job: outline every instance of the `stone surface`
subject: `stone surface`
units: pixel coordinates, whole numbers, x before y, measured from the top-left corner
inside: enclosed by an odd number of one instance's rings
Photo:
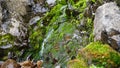
[[[117,35],[120,35],[120,12],[119,7],[115,4],[117,3],[111,2],[109,3],[103,4],[102,6],[98,7],[95,14],[94,25],[94,39],[95,41],[100,40],[105,43],[109,44],[115,49],[116,49],[120,48],[120,43],[119,45],[120,41],[120,37]],[[113,41],[110,40],[114,40],[114,42],[115,43],[117,44],[114,44],[113,45]]]
[[[14,60],[10,59],[6,60],[1,66],[1,68],[21,68],[19,64]]]
[[[19,51],[26,48],[29,48],[29,45],[28,45],[30,41],[29,38],[29,28],[31,25],[33,29],[34,27],[32,26],[36,26],[37,21],[44,15],[44,13],[50,9],[50,5],[49,7],[46,7],[46,4],[49,2],[46,2],[46,0],[0,0],[0,49],[6,49],[6,51],[10,51],[13,49],[17,49],[12,51],[14,51],[18,50]],[[53,0],[47,0],[47,1],[51,2]],[[11,50],[7,50],[10,49],[11,49]],[[53,5],[53,2],[52,3]]]
[[[47,11],[46,9],[48,8],[45,8],[40,4],[43,3],[44,0],[0,0],[0,36],[2,35],[9,34],[13,35],[17,41],[13,42],[15,43],[11,45],[13,45],[22,46],[27,45],[28,41],[28,27],[29,25],[33,25],[34,23],[38,23],[37,22],[40,18],[39,16],[43,14],[42,12],[46,12]]]
[[[37,60],[37,68],[42,68],[43,61],[39,60],[38,62]]]
[[[32,61],[25,61],[20,63],[21,67],[22,68],[34,68],[34,65]]]
[[[13,49],[18,48],[17,51],[18,49],[21,50],[21,47],[28,47],[27,42],[28,44],[28,33],[27,35],[28,30],[28,28],[27,30],[28,25],[25,25],[30,21],[26,22],[25,20],[27,19],[23,17],[26,16],[28,11],[27,12],[27,7],[29,3],[28,4],[28,0],[0,0],[0,43],[1,41],[0,46],[1,49],[6,49],[5,53],[4,51],[4,56],[6,53],[7,51],[11,51],[9,50],[6,50],[8,49],[12,48],[10,49],[14,48]],[[8,35],[8,34],[12,36],[11,37],[6,35]],[[5,37],[6,36],[6,39]]]
[[[34,6],[37,5],[41,4],[38,2],[45,1],[43,0],[36,0],[36,2],[33,0],[0,0],[0,48],[7,49],[9,49],[14,46],[20,49],[24,47],[24,48],[27,47],[28,47],[28,26],[32,25],[32,24],[37,23],[37,22],[40,18],[39,15],[41,14],[33,13],[38,9],[33,9],[36,8],[40,8],[43,6]],[[5,37],[3,36],[8,34],[12,36],[12,38],[8,40],[8,38],[6,41],[6,38],[3,38]],[[30,22],[31,24],[29,24],[29,20]],[[41,9],[40,9],[41,11],[43,10]],[[7,46],[10,45],[9,47]],[[36,16],[37,14],[37,18]]]
[[[10,34],[14,36],[15,36],[16,40],[19,40],[21,42],[26,43],[24,39],[25,39],[27,32],[27,26],[26,28],[25,23],[23,17],[23,16],[27,14],[26,8],[27,2],[27,0],[18,0],[20,1],[16,0],[1,0],[0,2],[0,6],[1,10],[0,8],[0,14],[2,14],[2,16],[0,16],[0,20],[1,24],[0,26],[1,32],[0,30],[0,35],[4,35],[9,33]],[[18,42],[16,41],[15,41],[13,45],[17,45],[15,44]],[[24,45],[22,44],[17,44],[18,45]]]

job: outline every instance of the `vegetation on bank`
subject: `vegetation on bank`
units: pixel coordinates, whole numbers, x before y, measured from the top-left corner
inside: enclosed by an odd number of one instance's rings
[[[69,61],[67,65],[67,68],[88,68],[88,66],[86,62],[82,59],[76,59]]]
[[[77,62],[73,60],[72,60],[68,62],[68,66],[74,66],[70,68],[82,68],[80,67],[76,67],[77,63],[78,65],[80,61],[81,62],[83,63],[80,63],[84,65],[82,66],[88,67],[88,64],[90,68],[96,68],[94,67],[105,68],[112,68],[110,67],[115,68],[116,68],[120,66],[120,61],[119,63],[120,58],[120,54],[114,50],[109,45],[100,43],[101,42],[93,42],[89,44],[86,46],[86,47],[80,50],[77,56]],[[87,63],[86,66],[85,65],[85,63]]]
[[[92,9],[89,8],[91,3],[89,1],[83,0],[76,0],[78,1],[70,0],[60,0],[62,1],[57,1],[55,6],[51,8],[51,10],[46,13],[45,16],[42,17],[35,26],[38,26],[37,28],[33,28],[34,26],[30,27],[30,37],[29,37],[31,41],[30,44],[33,48],[28,50],[26,55],[27,55],[31,54],[34,59],[36,60],[41,59],[44,61],[43,66],[47,65],[47,67],[53,67],[57,65],[61,65],[62,67],[66,66],[67,63],[69,59],[70,59],[77,56],[77,53],[78,49],[85,47],[88,43],[93,41],[93,37],[92,33],[93,27],[93,18],[92,14],[89,14],[88,16],[88,11],[84,9],[86,9],[88,8],[92,11],[94,10]]]
[[[40,60],[44,60],[43,65],[45,68],[54,67],[58,65],[64,67],[68,64],[69,68],[79,68],[78,66],[82,66],[80,68],[86,68],[89,66],[91,67],[89,68],[99,67],[103,67],[103,68],[110,65],[113,65],[113,67],[120,65],[119,61],[117,60],[120,60],[120,55],[110,47],[109,46],[105,44],[105,45],[99,42],[93,42],[93,38],[94,38],[92,31],[93,33],[93,25],[94,15],[96,8],[102,4],[103,4],[102,0],[60,0],[56,1],[56,5],[49,10],[35,25],[29,26],[28,32],[29,36],[28,38],[29,42],[28,43],[30,47],[29,49],[27,48],[22,56],[19,56],[20,54],[21,53],[17,51],[17,53],[18,57],[23,59],[24,60],[29,56],[31,56],[35,61]],[[6,44],[6,42],[13,44],[14,39],[15,40],[12,36],[8,34],[7,36],[7,34],[3,36],[0,36],[0,45]],[[1,42],[1,40],[7,39],[8,41]],[[14,46],[12,49],[14,50]],[[78,50],[81,49],[81,51]],[[73,59],[75,60],[70,60]]]

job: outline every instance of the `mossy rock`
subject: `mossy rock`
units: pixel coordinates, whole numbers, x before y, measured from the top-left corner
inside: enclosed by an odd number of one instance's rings
[[[72,60],[70,60],[67,65],[67,68],[88,68],[88,67],[84,60],[80,59],[82,60],[76,59]]]
[[[81,50],[80,51],[78,55],[78,58],[82,57],[81,56],[85,59],[87,59],[85,60],[91,62],[91,64],[94,64],[99,67],[100,66],[101,67],[102,66],[106,68],[112,68],[110,67],[114,68],[112,67],[117,68],[119,65],[120,67],[120,53],[119,53],[111,48],[109,45],[100,43],[101,42],[93,42],[91,43]]]

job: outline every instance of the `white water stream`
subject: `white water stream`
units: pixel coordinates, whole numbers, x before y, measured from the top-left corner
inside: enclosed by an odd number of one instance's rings
[[[40,56],[42,56],[43,55],[44,47],[45,44],[48,40],[52,33],[53,33],[54,29],[52,29],[48,34],[46,38],[44,40],[42,44],[42,47],[40,52]]]

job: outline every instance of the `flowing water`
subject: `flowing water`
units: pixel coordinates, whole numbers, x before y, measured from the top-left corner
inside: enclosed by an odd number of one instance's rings
[[[43,56],[43,54],[45,43],[46,43],[53,32],[55,30],[52,29],[48,34],[46,38],[44,40],[41,47],[42,47],[40,52],[40,56]]]

